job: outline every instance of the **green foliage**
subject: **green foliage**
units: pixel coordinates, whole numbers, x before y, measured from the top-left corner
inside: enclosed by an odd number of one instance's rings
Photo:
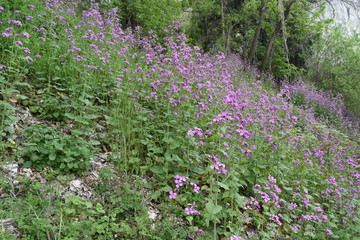
[[[191,16],[191,25],[187,30],[187,34],[191,37],[192,43],[200,46],[206,51],[226,51],[237,52],[245,59],[247,56],[258,22],[258,17],[261,1],[245,1],[223,0],[225,9],[221,9],[220,1],[194,1],[192,5],[193,10]],[[318,17],[323,8],[314,11],[308,1],[295,1],[291,8],[290,13],[286,22],[286,43],[289,50],[287,57],[285,50],[284,34],[280,31],[277,34],[275,45],[272,51],[272,59],[271,66],[269,70],[275,77],[280,79],[287,78],[293,79],[301,75],[305,66],[306,54],[311,46],[320,36],[326,21],[319,21]],[[280,15],[278,7],[278,1],[272,0],[266,1],[266,9],[256,50],[255,63],[260,67],[269,41],[269,40],[275,29],[276,25],[280,20]],[[222,20],[222,11],[224,15],[224,23]],[[283,1],[284,4],[289,1]]]
[[[331,90],[337,93],[341,93],[349,110],[353,111],[359,118],[360,114],[360,71],[360,41],[359,34],[348,35],[339,27],[334,27],[328,29],[323,38],[323,39],[313,46],[312,51],[312,55],[307,62],[309,70],[306,77],[316,84],[317,86],[326,90]]]
[[[13,148],[15,145],[14,139],[16,138],[16,124],[20,119],[16,115],[16,108],[14,105],[19,101],[23,100],[27,98],[27,97],[21,93],[26,91],[30,85],[27,84],[18,80],[13,82],[7,77],[11,74],[3,69],[0,69],[0,154],[4,154],[2,155],[5,156],[6,148]],[[11,81],[6,81],[9,79]]]
[[[192,5],[191,19],[191,23],[188,30],[187,28],[187,33],[192,40],[194,44],[198,45],[206,51],[208,51],[215,47],[215,43],[221,35],[221,12],[220,5],[219,1],[213,0],[209,1],[205,1],[195,1]]]
[[[20,149],[20,153],[24,160],[25,167],[32,167],[38,169],[42,169],[46,167],[51,167],[54,169],[58,169],[65,172],[72,172],[79,173],[89,168],[89,160],[95,148],[78,133],[74,132],[70,135],[66,135],[54,128],[35,124],[25,128],[24,134],[23,134],[26,141]]]
[[[56,96],[49,96],[47,93],[44,97],[39,96],[33,100],[29,100],[23,101],[22,105],[29,106],[30,113],[38,115],[40,117],[45,118],[49,120],[62,122],[66,119],[65,115],[68,110],[68,107],[66,102],[67,98],[67,97],[62,95]]]
[[[155,31],[155,34],[162,35],[163,30],[168,28],[166,27],[172,23],[170,22],[177,20],[181,12],[181,2],[174,0],[148,0],[144,1],[138,0],[134,0],[130,1],[126,0],[115,0],[111,1],[111,7],[117,7],[119,11],[119,15],[121,20],[124,25],[124,28],[130,27],[134,28],[140,26],[143,33],[146,34],[151,30]]]

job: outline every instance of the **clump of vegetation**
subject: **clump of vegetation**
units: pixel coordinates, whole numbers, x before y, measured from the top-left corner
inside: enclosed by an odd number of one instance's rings
[[[79,133],[74,132],[70,135],[66,135],[62,133],[54,128],[35,124],[26,128],[23,135],[24,141],[23,145],[20,149],[20,153],[24,160],[24,167],[31,167],[40,170],[46,167],[50,167],[54,169],[58,169],[63,172],[81,172],[88,169],[90,165],[89,161],[92,155],[95,151],[93,145],[82,137]]]

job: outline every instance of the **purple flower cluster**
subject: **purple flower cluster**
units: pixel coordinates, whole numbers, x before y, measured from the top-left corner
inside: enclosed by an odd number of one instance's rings
[[[180,191],[180,188],[189,184],[191,187],[192,185],[193,190],[195,193],[199,193],[200,189],[200,188],[196,183],[187,181],[190,179],[187,177],[182,176],[178,175],[175,175],[174,177],[176,186],[175,184],[175,189],[169,192],[169,198],[172,199],[176,199],[177,195]],[[195,202],[191,204],[190,205],[189,203],[187,208],[185,208],[185,212],[187,215],[192,214],[200,214],[200,212],[199,211],[195,209],[197,207]]]
[[[282,219],[282,215],[280,214],[274,214],[270,216],[270,220],[274,222],[278,225],[281,226],[282,224],[280,220]]]
[[[194,208],[198,207],[197,206],[195,202],[191,203],[193,204],[188,203],[190,204],[186,204],[189,206],[185,208],[185,212],[187,215],[196,214],[200,214],[200,212]]]
[[[226,168],[225,164],[221,163],[218,159],[218,156],[214,155],[207,154],[209,155],[207,155],[213,162],[215,164],[210,166],[211,168],[216,170],[217,173],[226,175],[226,174],[228,170]]]
[[[245,204],[244,210],[245,208],[245,210],[252,209],[250,210],[260,211],[260,204],[255,198],[251,197],[250,196],[250,200],[245,200],[244,204]]]

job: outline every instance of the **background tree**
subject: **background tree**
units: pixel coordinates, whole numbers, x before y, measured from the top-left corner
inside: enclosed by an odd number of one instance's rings
[[[258,40],[262,26],[262,23],[265,11],[266,11],[266,0],[262,0],[261,2],[261,6],[259,12],[259,18],[255,33],[253,38],[252,42],[247,58],[247,62],[250,63],[251,63],[254,57]]]
[[[182,6],[186,6],[186,1],[181,2],[174,0],[148,0],[144,1],[140,0],[112,0],[110,4],[111,7],[117,7],[119,11],[120,19],[124,26],[124,28],[130,27],[134,28],[140,25],[142,32],[146,33],[150,30],[154,30],[156,34],[161,34],[164,29],[173,21],[177,20],[182,12]]]
[[[346,35],[340,26],[327,29],[323,39],[312,46],[312,54],[306,63],[308,67],[307,79],[313,81],[317,86],[326,90],[330,90],[343,95],[346,105],[355,113],[358,118],[360,117],[360,38],[360,34]]]
[[[186,31],[194,44],[199,45],[207,51],[216,51],[220,50],[227,51],[236,52],[249,62],[254,62],[265,70],[271,71],[277,79],[289,78],[293,78],[300,75],[305,65],[306,54],[314,41],[320,37],[324,23],[318,20],[318,12],[314,12],[309,1],[305,0],[296,1],[292,0],[283,1],[283,8],[280,1],[276,0],[259,1],[247,0],[226,0],[219,1],[213,0],[209,1],[201,0],[191,2],[193,13],[191,19],[191,27]]]

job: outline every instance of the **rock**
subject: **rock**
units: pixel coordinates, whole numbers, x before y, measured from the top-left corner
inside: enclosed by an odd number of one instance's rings
[[[18,230],[16,221],[10,218],[6,218],[8,219],[0,219],[0,236],[2,235],[1,232],[4,231],[8,232],[12,234],[16,237],[19,237],[19,230]]]
[[[70,191],[75,192],[76,192],[82,189],[82,184],[81,180],[76,179],[76,180],[71,181],[70,184]]]
[[[148,209],[148,214],[150,219],[153,221],[155,221],[157,217],[157,214],[155,210],[151,209],[149,211]]]
[[[5,229],[10,227],[13,226],[14,226],[15,228],[16,224],[15,220],[11,219],[12,218],[9,218],[5,219],[0,219],[0,225],[2,228],[6,228]]]
[[[16,176],[18,173],[18,164],[16,163],[12,164],[10,164],[4,165],[2,167],[3,169],[9,171],[9,174],[12,176]]]
[[[33,173],[31,169],[29,168],[23,168],[23,170],[22,170],[26,177],[31,178],[29,177],[33,176]]]

